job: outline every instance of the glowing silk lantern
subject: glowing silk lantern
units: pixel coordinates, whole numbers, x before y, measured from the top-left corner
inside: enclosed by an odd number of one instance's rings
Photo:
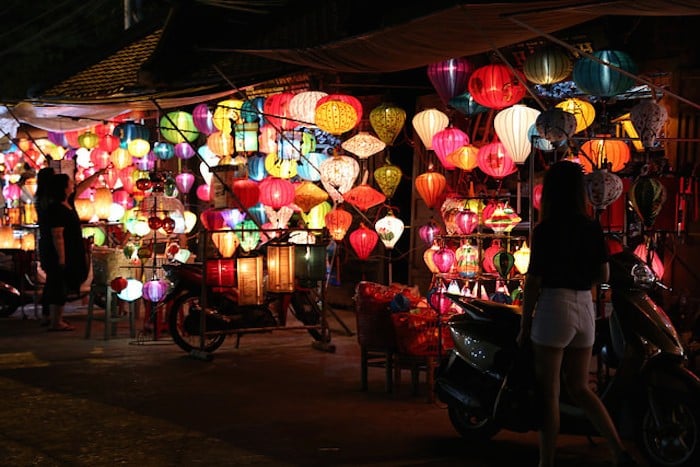
[[[175,181],[177,188],[180,193],[185,194],[189,193],[194,184],[195,178],[193,174],[188,172],[184,172],[179,174],[175,176]]]
[[[513,253],[515,267],[520,274],[526,274],[529,266],[530,256],[530,250],[526,242],[522,242],[524,243]]]
[[[448,312],[452,306],[453,302],[446,295],[447,289],[442,285],[441,287],[437,287],[430,290],[426,296],[429,305],[438,313],[444,314]]]
[[[207,260],[205,265],[206,271],[206,284],[213,287],[233,287],[235,283],[235,276],[236,268],[234,259],[215,259],[213,260]]]
[[[345,150],[355,155],[361,160],[366,159],[373,155],[378,153],[385,149],[386,145],[383,141],[367,132],[360,131],[355,135],[342,143],[341,142],[341,147]]]
[[[196,214],[188,210],[187,210],[183,212],[183,216],[185,224],[185,229],[184,233],[189,233],[193,230],[196,225],[198,219]]]
[[[270,243],[267,247],[267,266],[268,278],[267,287],[269,292],[287,293],[295,291],[295,285],[294,281],[295,277],[295,262],[294,245],[285,243]]]
[[[478,166],[478,148],[472,145],[466,145],[461,147],[446,157],[447,162],[462,170],[469,172]]]
[[[579,157],[579,161],[586,173],[592,172],[594,168],[605,168],[610,164],[610,171],[615,172],[622,170],[629,161],[631,156],[630,149],[626,142],[619,140],[613,140],[607,139],[611,135],[597,135],[596,139],[592,139],[585,142],[580,146],[580,152],[587,157]]]
[[[433,139],[434,135],[443,130],[449,125],[449,119],[447,115],[439,110],[434,108],[430,108],[417,113],[412,120],[412,125],[427,150],[433,149]]]
[[[265,158],[264,164],[266,172],[273,177],[288,179],[295,177],[297,174],[299,165],[295,159],[287,159],[281,158],[278,154],[273,152],[268,154]]]
[[[307,213],[302,212],[301,216],[308,229],[323,229],[326,225],[326,216],[332,211],[332,206],[328,202],[324,201],[310,209]]]
[[[506,149],[508,153],[516,164],[523,164],[530,154],[532,146],[529,136],[529,129],[535,122],[541,111],[519,104],[501,110],[495,115],[493,125],[497,136]]]
[[[236,124],[244,122],[240,114],[243,101],[238,99],[227,99],[217,103],[212,117],[212,121],[215,127],[221,132],[226,134],[230,134],[232,127],[232,123]]]
[[[584,176],[584,182],[589,202],[597,210],[603,210],[619,198],[623,191],[623,181],[616,175],[611,173],[607,170],[596,170]]]
[[[246,214],[242,212],[237,209],[232,209],[224,209],[220,211],[225,223],[229,228],[234,229],[245,219]]]
[[[118,137],[120,141],[120,146],[125,149],[126,149],[129,142],[134,139],[140,139],[148,141],[150,138],[150,133],[148,129],[145,125],[139,124],[132,122],[125,122],[117,125],[113,131],[113,135]]]
[[[248,213],[251,219],[257,221],[258,225],[264,225],[268,220],[266,212],[268,208],[267,208],[261,203],[256,203],[256,204],[248,208]]]
[[[173,151],[175,156],[176,157],[181,160],[187,160],[193,157],[196,153],[194,149],[190,143],[186,142],[182,142],[174,145]]]
[[[477,68],[471,75],[468,82],[468,90],[476,102],[486,107],[498,110],[518,103],[525,95],[527,91],[523,83],[524,75],[520,80],[516,73],[521,74],[517,71],[513,72],[507,65],[501,64],[490,64]]]
[[[213,133],[216,129],[213,123],[213,115],[206,103],[201,103],[194,107],[192,113],[192,117],[193,123],[197,130],[202,133],[206,135]]]
[[[665,270],[663,262],[658,255],[656,251],[649,249],[646,242],[642,242],[634,249],[633,253],[652,269],[657,278],[659,279],[663,278],[663,275]]]
[[[484,219],[484,224],[491,229],[497,234],[500,234],[511,231],[515,225],[517,225],[522,219],[506,204],[498,203],[492,213]]]
[[[252,181],[258,182],[262,181],[268,174],[265,165],[265,157],[261,155],[252,155],[247,158],[247,162],[248,176]]]
[[[327,96],[327,93],[320,91],[303,91],[294,95],[289,102],[289,114],[291,118],[298,122],[299,125],[303,125],[308,127],[315,125],[315,111],[318,101],[322,98]]]
[[[174,147],[171,143],[165,142],[156,142],[153,147],[153,152],[159,160],[167,160],[172,159],[175,155]]]
[[[367,228],[362,222],[358,228],[350,233],[349,238],[350,243],[359,260],[367,260],[377,244],[379,238],[377,233],[374,230]]]
[[[331,237],[336,241],[342,241],[352,223],[352,216],[350,213],[339,207],[335,207],[330,212],[325,215],[325,223]]]
[[[389,103],[382,103],[371,111],[369,117],[370,123],[378,138],[388,145],[392,145],[404,126],[406,118],[406,112],[401,108]]]
[[[497,179],[501,179],[509,175],[517,170],[515,163],[505,147],[499,140],[485,145],[480,148],[478,152],[478,166],[481,171],[490,176]]]
[[[239,256],[236,261],[238,297],[238,305],[259,305],[264,302],[263,279],[263,258],[259,255],[251,255],[249,256]]]
[[[99,136],[89,130],[84,133],[78,137],[78,142],[81,147],[88,149],[92,149],[96,147],[99,142]]]
[[[641,142],[645,148],[650,148],[654,146],[655,141],[669,116],[665,107],[652,100],[642,100],[631,108],[630,113],[630,119],[636,131],[641,139]]]
[[[379,238],[387,249],[393,249],[400,238],[404,230],[404,222],[398,218],[390,211],[389,211],[386,216],[378,220],[375,224],[375,229],[379,236]]]
[[[144,298],[154,303],[156,303],[160,301],[164,298],[168,291],[170,284],[167,280],[155,278],[149,281],[148,281],[143,284],[142,293]]]
[[[438,204],[445,190],[447,184],[445,176],[437,172],[429,171],[416,177],[414,184],[416,189],[428,208],[432,209]]]
[[[99,142],[97,148],[106,152],[111,153],[119,147],[120,147],[120,141],[118,137],[110,134],[108,134],[101,137]]]
[[[463,278],[473,278],[478,274],[479,268],[479,251],[477,247],[465,242],[455,251],[455,261],[457,273]]]
[[[502,250],[495,254],[493,260],[496,270],[503,279],[507,279],[514,266],[515,262],[513,254],[505,250]]]
[[[86,239],[92,237],[94,245],[99,246],[104,245],[106,238],[106,234],[102,229],[98,227],[89,226],[82,228],[82,237]]]
[[[230,133],[225,133],[221,131],[216,131],[208,136],[206,145],[213,153],[219,156],[227,156],[233,154],[234,150],[234,140]]]
[[[135,279],[127,279],[127,285],[122,291],[117,294],[118,298],[125,301],[130,302],[137,300],[142,297],[143,288],[143,284],[139,280]]]
[[[182,111],[173,111],[165,114],[160,120],[160,134],[169,142],[175,144],[183,142],[194,142],[199,136],[199,132],[194,123],[192,114]]]
[[[258,183],[248,179],[238,179],[233,182],[232,189],[235,195],[241,203],[242,207],[247,209],[250,208],[259,202],[260,191]]]
[[[535,121],[535,128],[536,134],[546,142],[553,143],[560,143],[568,139],[575,133],[577,127],[577,123],[575,115],[558,107],[553,107],[542,112],[538,115]],[[553,145],[551,148],[543,147],[535,139],[535,145],[544,150],[554,150]]]
[[[569,98],[555,105],[556,108],[559,108],[574,115],[576,122],[574,133],[578,133],[586,129],[592,124],[595,118],[595,109],[591,103],[585,100],[577,98]],[[549,126],[554,128],[554,123]],[[568,129],[568,126],[564,128]]]
[[[205,210],[200,213],[200,220],[202,224],[205,229],[211,231],[220,230],[224,228],[225,224],[223,216],[220,210],[211,208]]]
[[[12,183],[8,183],[3,187],[2,191],[3,197],[7,200],[16,201],[20,199],[21,193],[21,188],[18,184]]]
[[[263,104],[263,108],[266,120],[276,131],[292,130],[299,125],[299,122],[294,121],[291,116],[289,106],[294,95],[292,92],[283,92],[268,96]]]
[[[213,190],[211,189],[211,185],[207,184],[202,184],[197,187],[196,191],[196,195],[199,200],[206,202],[213,201]]]
[[[260,182],[259,190],[259,202],[276,210],[288,205],[294,202],[295,192],[294,185],[289,180],[273,177],[269,177]]]
[[[239,244],[239,239],[235,232],[231,231],[216,231],[211,234],[212,238],[212,241],[223,258],[229,258],[233,256]]]
[[[430,248],[426,249],[423,255],[424,262],[431,273],[436,274],[440,272],[434,262],[434,254],[441,248],[437,244],[433,244]]]
[[[459,234],[463,235],[467,235],[471,234],[475,230],[478,225],[479,221],[479,217],[477,213],[468,209],[466,209],[458,212],[455,216],[455,223],[457,227]]]
[[[297,184],[295,188],[295,192],[294,203],[304,212],[308,212],[315,206],[328,199],[328,194],[322,189],[312,182],[304,181],[304,182]]]
[[[148,154],[151,149],[150,143],[146,140],[137,138],[132,140],[128,142],[127,149],[128,153],[132,156],[138,158],[144,157]]]
[[[355,206],[363,212],[379,204],[383,203],[386,199],[384,195],[367,184],[363,183],[353,188],[344,194],[344,200],[349,203]]]
[[[542,183],[538,183],[534,185],[532,194],[533,196],[533,206],[534,208],[539,210],[541,208],[541,204],[543,185]]]
[[[601,50],[592,53],[593,56],[602,62],[586,57],[580,57],[574,64],[572,74],[573,81],[579,89],[588,94],[604,97],[611,97],[627,91],[635,85],[635,79],[619,72],[607,65],[608,64],[636,76],[638,70],[636,65],[626,52],[611,50]]]
[[[433,253],[433,261],[439,273],[449,273],[455,263],[456,256],[455,251],[448,247],[442,247]]]
[[[315,124],[322,130],[333,135],[340,135],[353,129],[359,122],[358,114],[353,106],[349,103],[338,100],[329,100],[319,104],[318,103],[315,112]]]
[[[259,128],[259,134],[258,138],[259,146],[259,151],[266,154],[273,153],[277,153],[277,130],[271,125],[263,125],[263,126]]]
[[[430,81],[445,105],[451,100],[450,99],[466,91],[468,79],[470,74],[474,69],[471,63],[465,58],[451,58],[446,60],[430,64],[427,68],[427,74]]]
[[[449,161],[448,156],[462,147],[468,145],[470,141],[468,135],[459,129],[450,127],[438,132],[433,136],[432,145],[433,149],[444,168],[448,170],[452,170],[457,167]]]
[[[95,208],[93,202],[88,198],[76,198],[74,201],[74,206],[80,220],[84,222],[89,222],[93,217],[95,213]]]
[[[110,161],[116,170],[120,170],[132,164],[133,157],[131,153],[126,149],[122,148],[118,148],[110,154]]]
[[[312,151],[300,158],[297,164],[297,173],[299,177],[305,180],[313,182],[320,181],[320,170],[319,168],[321,163],[329,158],[327,154],[319,152],[314,152]]]
[[[260,232],[254,221],[247,219],[242,222],[238,227],[239,231],[237,233],[239,237],[240,245],[245,252],[249,252],[256,248],[260,240]]]
[[[645,227],[650,228],[652,227],[666,200],[667,196],[667,192],[665,187],[661,181],[654,177],[648,176],[641,176],[631,185],[628,191],[628,196],[633,209],[642,221]]]
[[[125,289],[127,287],[128,283],[127,279],[123,277],[120,276],[115,278],[110,281],[110,286],[114,291],[118,293]]]
[[[123,218],[126,211],[124,207],[117,203],[113,202],[110,207],[109,216],[108,214],[107,220],[110,222],[118,222]]]
[[[105,187],[101,187],[96,190],[94,196],[94,213],[99,219],[104,220],[108,218],[110,214],[111,209],[111,205],[113,201],[112,193],[110,189]]]
[[[336,155],[322,162],[319,167],[321,182],[323,186],[335,203],[344,201],[342,195],[351,189],[357,178],[360,171],[360,167],[358,163],[354,158],[347,156]]]
[[[543,85],[551,85],[562,81],[568,77],[573,68],[573,62],[567,53],[561,48],[548,46],[540,48],[526,58],[523,64],[523,73],[528,80],[533,83]]]
[[[483,271],[489,273],[493,273],[497,272],[493,259],[496,254],[502,249],[500,239],[493,239],[490,246],[484,250],[482,261],[482,267]]]
[[[388,163],[374,170],[374,178],[383,194],[388,198],[392,197],[401,180],[403,173],[399,167],[390,163]]]
[[[429,222],[423,225],[419,229],[419,235],[421,239],[424,243],[428,245],[432,245],[437,237],[441,232],[441,227],[434,220],[430,220]]]

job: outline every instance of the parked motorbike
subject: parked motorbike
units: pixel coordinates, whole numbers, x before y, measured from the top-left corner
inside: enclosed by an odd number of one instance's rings
[[[598,363],[598,372],[592,382],[624,438],[633,440],[652,466],[687,467],[700,465],[700,380],[687,367],[687,359],[677,333],[667,315],[648,295],[652,288],[661,286],[648,266],[631,252],[624,251],[611,256],[610,286],[612,310],[597,320],[597,332],[594,350]],[[454,316],[447,325],[455,346],[443,360],[436,374],[435,388],[438,398],[447,404],[450,419],[455,429],[469,441],[482,441],[490,438],[502,429],[524,432],[537,429],[531,408],[537,404],[534,398],[503,416],[499,408],[506,387],[503,383],[520,349],[516,341],[520,325],[520,308],[484,300],[471,299],[456,295],[447,295],[464,313]],[[562,383],[560,432],[568,434],[598,435],[583,411],[571,402]]]
[[[233,288],[207,287],[206,294],[206,308],[201,305],[202,291],[202,266],[197,264],[170,263],[163,266],[167,277],[174,285],[163,301],[168,308],[168,330],[175,343],[186,352],[200,350],[210,353],[219,348],[225,340],[227,335],[237,334],[238,339],[242,333],[263,332],[268,328],[284,325],[286,310],[280,309],[287,304],[279,294],[266,296],[263,305],[239,305],[237,293]],[[331,351],[329,333],[319,329],[321,321],[321,309],[309,290],[299,289],[289,296],[289,311],[305,326],[309,326],[308,331],[315,341],[316,347]],[[204,345],[201,345],[201,335],[202,313],[204,313]]]

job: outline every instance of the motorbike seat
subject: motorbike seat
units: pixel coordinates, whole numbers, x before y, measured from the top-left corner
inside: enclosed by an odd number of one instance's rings
[[[521,311],[520,307],[501,303],[489,300],[477,299],[453,295],[450,294],[449,296],[461,309],[468,310],[479,318],[491,321],[505,321],[520,322]]]

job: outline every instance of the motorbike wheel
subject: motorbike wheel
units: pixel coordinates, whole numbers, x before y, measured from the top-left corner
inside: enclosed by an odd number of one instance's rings
[[[174,341],[180,348],[189,353],[193,350],[201,350],[211,353],[220,347],[223,343],[226,337],[224,334],[209,336],[205,336],[204,343],[204,348],[200,348],[200,333],[193,334],[188,332],[186,328],[185,321],[189,315],[191,307],[199,305],[199,297],[192,295],[186,295],[177,299],[173,304],[168,317],[168,326],[169,332]]]
[[[657,398],[658,412],[657,410],[658,424],[651,408],[647,407],[642,416],[638,434],[640,449],[652,466],[665,467],[687,467],[700,465],[700,411],[695,403],[688,398],[667,394]]]
[[[448,409],[449,418],[453,426],[460,435],[466,440],[470,442],[482,442],[490,439],[500,431],[500,427],[496,423],[490,416],[472,413],[463,407],[454,405],[450,405]]]

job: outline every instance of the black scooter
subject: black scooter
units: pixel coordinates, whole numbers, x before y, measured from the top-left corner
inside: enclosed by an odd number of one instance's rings
[[[622,437],[633,440],[652,466],[687,467],[700,465],[700,379],[687,368],[687,359],[677,333],[667,315],[649,296],[648,291],[660,285],[650,268],[629,250],[612,255],[610,281],[612,311],[598,320],[594,353],[597,357],[598,368],[592,382],[615,422]],[[447,405],[450,419],[456,430],[469,441],[482,441],[490,438],[502,429],[523,432],[537,429],[532,408],[536,403],[534,398],[527,404],[515,404],[507,410],[500,410],[507,387],[504,380],[521,350],[516,342],[520,324],[520,307],[453,295],[448,296],[465,312],[452,317],[447,327],[456,346],[444,358],[436,374],[435,388],[438,398]],[[562,383],[560,432],[565,434],[598,435],[581,410],[570,401]]]

